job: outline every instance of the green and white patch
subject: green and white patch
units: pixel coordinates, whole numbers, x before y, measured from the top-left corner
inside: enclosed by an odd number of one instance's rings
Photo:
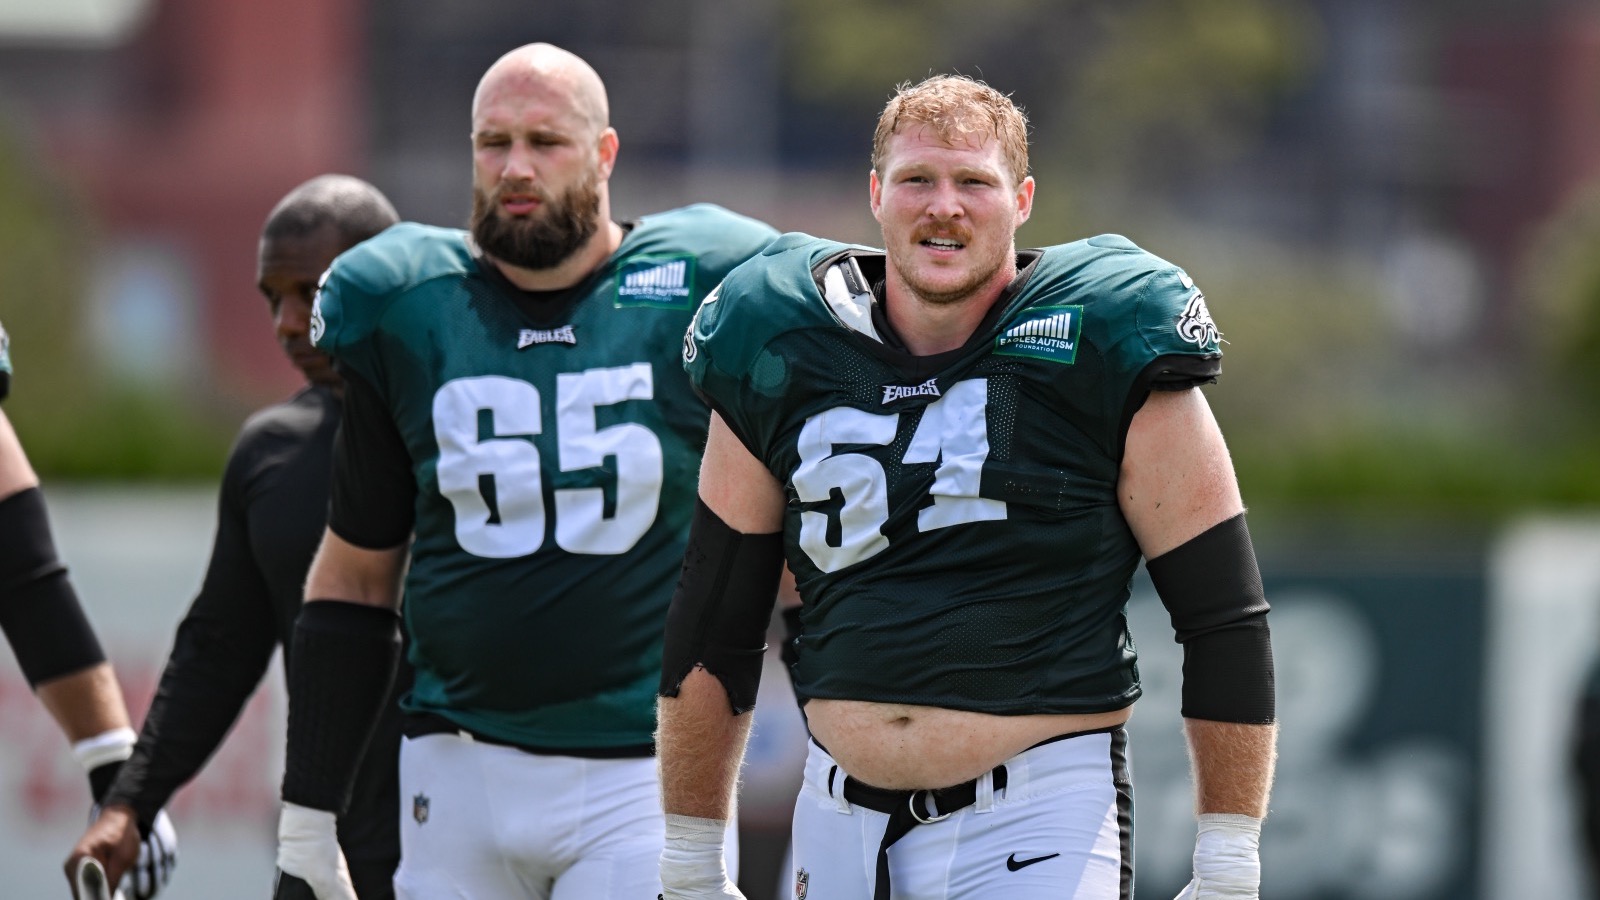
[[[1074,364],[1082,325],[1083,307],[1079,305],[1040,307],[1028,310],[997,337],[994,351],[997,355],[1026,357],[1067,364]]]
[[[694,292],[695,257],[690,255],[667,257],[646,257],[629,261],[618,274],[615,307],[653,307],[671,309],[689,309]]]

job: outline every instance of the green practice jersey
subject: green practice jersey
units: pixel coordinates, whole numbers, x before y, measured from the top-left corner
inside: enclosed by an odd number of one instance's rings
[[[397,226],[338,257],[324,281],[312,320],[313,341],[380,394],[409,454],[416,485],[414,537],[403,605],[417,677],[402,705],[409,711],[435,713],[487,737],[540,747],[606,748],[650,743],[665,612],[681,565],[709,414],[684,377],[677,356],[696,303],[734,266],[762,248],[776,233],[766,226],[714,206],[700,205],[643,218],[628,232],[619,250],[542,320],[530,319],[498,273],[487,273],[463,231],[407,224]]]
[[[684,359],[693,383],[786,489],[785,550],[805,603],[795,683],[803,696],[939,706],[1000,714],[1081,713],[1121,709],[1139,696],[1135,649],[1126,627],[1125,605],[1140,552],[1117,504],[1116,485],[1127,426],[1152,387],[1178,388],[1213,380],[1221,367],[1218,335],[1199,292],[1185,273],[1114,234],[1019,254],[1019,276],[962,349],[918,358],[885,344],[874,321],[869,284],[884,277],[883,253],[789,234],[731,274],[696,315]]]

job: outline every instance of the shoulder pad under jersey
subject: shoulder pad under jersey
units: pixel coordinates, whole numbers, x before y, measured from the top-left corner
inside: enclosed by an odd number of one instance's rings
[[[762,395],[764,386],[777,390],[780,384],[760,378],[761,360],[769,344],[779,335],[796,328],[834,324],[813,277],[814,266],[821,260],[849,249],[848,245],[791,232],[772,241],[761,253],[734,269],[700,306],[691,324],[685,343],[684,364],[694,387],[719,410],[739,399],[745,388]]]
[[[1177,355],[1210,358],[1221,357],[1220,335],[1207,310],[1203,294],[1184,270],[1142,249],[1121,235],[1103,235],[1046,249],[1017,299],[1013,310],[1061,305],[1082,307],[1082,339],[1099,349],[1110,369],[1132,376],[1160,357]]]
[[[680,254],[693,257],[695,267],[694,278],[701,294],[715,286],[730,270],[764,248],[777,234],[776,230],[762,222],[730,211],[714,204],[702,203],[641,217],[638,225],[625,241],[625,249],[632,255],[650,256]]]
[[[465,231],[401,222],[338,256],[322,279],[313,308],[311,335],[313,345],[376,383],[371,339],[388,307],[410,291],[439,277],[458,277],[473,267]]]

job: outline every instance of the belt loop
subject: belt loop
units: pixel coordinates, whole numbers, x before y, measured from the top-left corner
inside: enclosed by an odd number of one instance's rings
[[[827,782],[828,794],[834,802],[836,812],[847,815],[852,813],[851,806],[844,794],[843,782],[839,781],[839,789],[835,794],[835,786],[839,772],[838,765],[832,765],[829,770]]]
[[[978,777],[975,788],[974,814],[992,813],[995,798],[994,771],[992,770]]]

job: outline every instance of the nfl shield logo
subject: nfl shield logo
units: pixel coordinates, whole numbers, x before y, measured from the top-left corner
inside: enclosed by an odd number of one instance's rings
[[[429,817],[430,799],[425,795],[420,793],[413,796],[413,805],[412,814],[415,821],[419,824],[425,824]]]
[[[809,874],[803,867],[796,871],[794,890],[795,900],[805,900],[808,892]]]

